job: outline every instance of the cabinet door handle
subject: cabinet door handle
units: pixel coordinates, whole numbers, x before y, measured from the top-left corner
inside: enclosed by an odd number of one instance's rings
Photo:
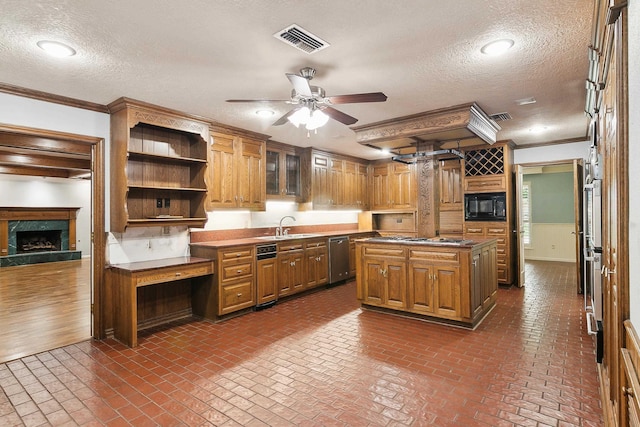
[[[178,272],[176,273],[175,274],[176,278],[177,277],[181,276],[181,274],[182,273]]]
[[[242,293],[237,293],[237,297],[240,298],[242,295]]]
[[[236,203],[238,201],[238,197],[236,194],[235,199]]]
[[[290,261],[290,266],[295,266],[296,262],[295,264],[295,261],[291,262]]]
[[[238,274],[242,273],[242,271],[243,270],[239,269],[237,271]]]

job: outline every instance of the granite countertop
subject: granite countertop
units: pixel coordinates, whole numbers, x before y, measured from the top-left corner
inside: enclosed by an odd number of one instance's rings
[[[363,231],[353,229],[355,230],[346,230],[330,231],[303,233],[296,233],[283,237],[276,237],[272,235],[260,236],[244,238],[207,241],[203,242],[190,243],[191,246],[198,246],[214,248],[220,248],[256,244],[260,244],[286,242],[301,239],[321,238],[324,237],[329,238],[339,236],[350,236],[360,234],[369,234],[374,231]]]

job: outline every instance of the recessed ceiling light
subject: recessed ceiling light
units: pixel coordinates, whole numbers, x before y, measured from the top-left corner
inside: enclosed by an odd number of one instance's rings
[[[46,40],[37,41],[37,45],[47,53],[52,56],[59,57],[65,57],[74,56],[76,53],[75,49],[65,44],[59,42]]]
[[[535,133],[541,133],[548,129],[547,128],[546,126],[537,125],[529,129],[530,132]]]
[[[502,40],[497,40],[489,43],[485,45],[481,48],[481,52],[488,55],[494,56],[502,54],[508,50],[514,45],[514,41],[510,39],[500,39]]]
[[[258,116],[263,117],[270,117],[274,115],[275,114],[274,111],[266,109],[260,109],[262,110],[258,110],[255,112]]]
[[[382,148],[381,150],[381,154],[386,155],[390,154],[390,149],[386,148]]]

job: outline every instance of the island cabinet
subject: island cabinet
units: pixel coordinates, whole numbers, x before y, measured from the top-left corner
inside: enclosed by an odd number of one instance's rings
[[[211,294],[203,298],[211,302],[204,311],[206,318],[216,320],[232,313],[251,308],[256,305],[255,284],[255,246],[251,245],[222,248],[209,247],[205,245],[192,244],[190,250],[192,255],[211,259],[215,261],[217,266],[217,272],[210,287]]]
[[[207,147],[209,124],[185,114],[127,98],[120,98],[109,105],[111,116],[111,201],[110,205],[111,231],[124,232],[127,227],[184,225],[201,228],[206,222],[205,205],[206,195]]]
[[[512,283],[513,269],[511,265],[512,261],[511,233],[507,222],[494,222],[466,221],[464,225],[464,234],[465,238],[494,238],[497,242],[497,268],[498,282],[508,284]]]
[[[357,287],[357,296],[363,305],[370,308],[397,311],[415,317],[419,317],[473,328],[484,318],[495,305],[497,292],[496,257],[496,242],[492,238],[467,244],[445,245],[392,240],[382,241],[380,237],[371,242],[365,239],[356,242],[357,271],[356,275]]]
[[[240,208],[254,210],[265,210],[266,196],[266,136],[242,133],[238,130],[228,130],[216,126],[211,133],[211,147],[209,151],[209,173],[207,177],[208,197],[208,205],[209,209],[234,208]]]

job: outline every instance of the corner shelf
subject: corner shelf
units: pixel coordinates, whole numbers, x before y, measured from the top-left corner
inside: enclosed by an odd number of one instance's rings
[[[203,227],[206,221],[205,204],[207,191],[205,180],[207,164],[207,144],[209,132],[209,123],[175,111],[125,98],[120,98],[109,105],[111,116],[111,231],[124,232],[127,227],[141,227],[185,225],[191,227]]]

